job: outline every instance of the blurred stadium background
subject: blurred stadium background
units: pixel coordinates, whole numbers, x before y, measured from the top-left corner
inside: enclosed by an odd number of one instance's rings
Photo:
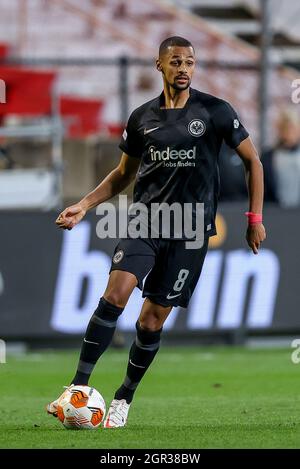
[[[297,119],[297,105],[291,102],[292,83],[299,75],[300,59],[299,10],[292,2],[263,1],[265,12],[258,1],[165,1],[75,0],[13,0],[9,2],[2,0],[1,5],[1,61],[0,76],[6,85],[6,103],[0,104],[1,128],[0,188],[1,226],[0,299],[1,337],[8,340],[45,341],[62,338],[64,343],[72,336],[83,332],[88,318],[106,282],[109,258],[116,241],[97,239],[95,233],[96,215],[92,215],[71,233],[60,233],[54,226],[55,213],[59,208],[76,201],[93,188],[119,161],[119,138],[130,112],[136,107],[161,92],[161,78],[153,66],[159,43],[167,36],[176,34],[188,37],[196,47],[199,63],[193,86],[229,100],[237,109],[263,155],[266,175],[266,196],[265,217],[269,237],[260,255],[255,257],[248,252],[244,241],[246,196],[243,168],[237,156],[224,146],[221,157],[221,199],[218,237],[211,240],[211,248],[202,277],[188,311],[174,311],[166,327],[172,333],[212,336],[212,340],[243,341],[252,334],[300,332],[297,288],[299,273],[297,231],[299,220],[300,186],[299,150],[292,153],[293,163],[281,163],[280,156],[274,155],[280,135],[287,125],[279,120]],[[131,331],[141,302],[137,291],[120,322],[120,329]],[[286,173],[286,190],[281,201],[277,174],[278,168]]]
[[[61,232],[53,225],[57,212],[63,207],[78,200],[95,186],[119,162],[118,142],[130,112],[136,107],[160,93],[162,85],[154,64],[158,46],[164,38],[173,35],[185,36],[194,44],[199,61],[192,86],[228,100],[238,111],[261,153],[265,171],[266,195],[264,217],[268,237],[259,255],[254,257],[247,248],[245,240],[247,197],[242,164],[237,156],[225,145],[220,156],[221,192],[218,220],[219,234],[212,239],[202,275],[188,309],[176,308],[166,323],[164,341],[166,345],[251,344],[289,344],[300,332],[299,297],[299,256],[298,229],[300,225],[300,135],[299,105],[292,102],[293,83],[300,78],[300,7],[297,2],[270,0],[168,0],[0,0],[0,78],[6,84],[0,106],[0,337],[10,352],[36,348],[73,347],[78,345],[90,316],[106,284],[111,255],[116,241],[109,239],[99,240],[96,235],[97,216],[93,212],[72,232]],[[120,320],[115,346],[129,345],[142,301],[138,289],[133,295]],[[132,186],[126,193],[131,196]]]

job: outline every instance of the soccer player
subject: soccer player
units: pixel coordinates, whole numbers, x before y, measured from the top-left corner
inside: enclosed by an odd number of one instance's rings
[[[163,325],[173,306],[187,307],[200,275],[208,245],[209,237],[216,234],[215,219],[219,186],[218,157],[223,140],[236,151],[244,163],[249,195],[248,225],[246,239],[253,253],[257,254],[261,243],[265,238],[265,230],[262,221],[263,189],[263,170],[256,150],[248,134],[235,111],[228,102],[190,87],[195,65],[195,52],[191,43],[186,39],[176,36],[165,39],[160,46],[156,66],[163,78],[163,91],[160,96],[139,107],[131,115],[119,146],[123,152],[119,164],[96,188],[78,203],[65,209],[55,221],[59,227],[70,230],[81,221],[87,211],[118,194],[135,179],[134,202],[139,202],[148,207],[155,203],[171,205],[176,202],[182,206],[199,202],[204,204],[204,241],[202,247],[195,249],[187,249],[185,236],[179,239],[170,233],[169,239],[158,237],[122,238],[114,252],[107,287],[88,325],[82,346],[78,367],[70,385],[87,385],[95,364],[111,342],[117,322],[133,290],[137,286],[142,290],[145,300],[136,324],[136,337],[130,349],[127,369],[124,381],[116,391],[104,421],[104,428],[123,427],[126,423],[129,410],[135,391],[158,351]],[[48,412],[56,416],[58,398],[47,406]],[[196,212],[193,208],[193,218]]]

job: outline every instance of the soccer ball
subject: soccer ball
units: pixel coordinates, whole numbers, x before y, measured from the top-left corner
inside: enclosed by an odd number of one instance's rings
[[[66,429],[94,429],[98,428],[104,418],[106,409],[104,400],[100,393],[94,388],[87,386],[74,385],[69,387],[58,401],[57,410],[57,416]]]

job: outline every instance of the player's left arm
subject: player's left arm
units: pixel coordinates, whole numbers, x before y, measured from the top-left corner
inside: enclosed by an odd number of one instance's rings
[[[263,205],[264,184],[263,181],[263,168],[259,157],[255,147],[250,137],[247,137],[241,142],[235,150],[242,160],[245,168],[247,187],[248,187],[249,203],[249,212],[262,215]],[[249,223],[247,229],[246,238],[249,246],[252,250],[254,254],[257,254],[262,241],[266,238],[266,234],[264,226],[261,222],[256,223]]]

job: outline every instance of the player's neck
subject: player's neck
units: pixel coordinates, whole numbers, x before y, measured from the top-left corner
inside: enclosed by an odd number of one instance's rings
[[[163,108],[168,109],[170,109],[183,108],[189,98],[190,94],[190,89],[188,88],[184,90],[176,90],[166,84],[164,84],[164,101]]]

